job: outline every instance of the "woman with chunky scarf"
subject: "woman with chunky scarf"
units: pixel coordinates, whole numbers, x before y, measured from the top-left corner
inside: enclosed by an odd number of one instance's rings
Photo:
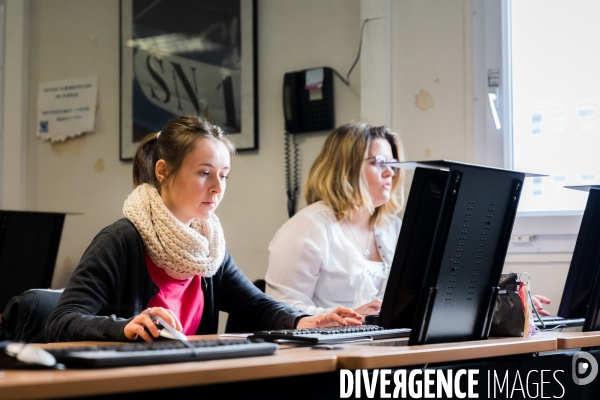
[[[257,289],[235,265],[226,248],[222,228],[214,211],[223,197],[231,157],[236,150],[220,128],[195,115],[171,120],[161,132],[149,135],[141,142],[136,154],[133,167],[135,189],[125,201],[123,212],[125,217],[102,230],[92,241],[73,274],[56,308],[46,323],[46,338],[47,342],[86,340],[128,341],[140,338],[149,342],[159,335],[153,316],[159,316],[177,330],[187,335],[217,333],[219,311],[225,311],[246,325],[249,331],[259,330],[301,328],[331,325],[361,324],[363,317],[349,309],[340,307],[326,314],[307,316],[300,311],[275,301]]]

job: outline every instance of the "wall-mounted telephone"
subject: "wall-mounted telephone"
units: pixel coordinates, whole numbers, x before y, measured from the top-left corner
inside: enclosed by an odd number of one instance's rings
[[[285,128],[288,133],[297,133],[327,130],[334,128],[333,69],[327,67],[322,67],[287,73],[284,76],[283,98],[285,122]]]
[[[290,218],[295,214],[299,185],[299,156],[298,147],[293,134],[298,133],[330,130],[334,128],[333,69],[328,67],[322,67],[287,73],[284,76],[283,98],[286,134],[285,143],[286,177],[286,189],[288,201],[288,214]]]

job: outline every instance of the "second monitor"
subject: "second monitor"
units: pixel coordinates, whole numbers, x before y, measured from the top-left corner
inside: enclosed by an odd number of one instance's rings
[[[583,326],[583,331],[595,331],[600,330],[600,228],[600,185],[584,185],[580,186],[567,186],[567,188],[584,191],[590,191],[583,215],[573,254],[563,292],[558,313],[559,317],[570,319],[585,319]]]

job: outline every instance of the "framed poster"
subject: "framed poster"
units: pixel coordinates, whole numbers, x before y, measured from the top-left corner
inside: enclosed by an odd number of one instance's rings
[[[171,118],[188,114],[202,115],[221,127],[235,144],[238,151],[258,149],[258,125],[256,31],[256,0],[121,0],[120,21],[121,28],[120,41],[121,60],[120,64],[120,160],[132,160],[138,145],[145,135],[159,131]]]

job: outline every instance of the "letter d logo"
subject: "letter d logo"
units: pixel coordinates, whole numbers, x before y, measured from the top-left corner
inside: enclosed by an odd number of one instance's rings
[[[596,360],[592,355],[584,351],[580,351],[575,353],[572,359],[572,377],[575,384],[580,385],[586,385],[593,381],[596,377],[598,373],[598,364]],[[580,378],[579,376],[585,375],[588,369],[590,369],[589,375],[584,378]],[[582,361],[578,363],[578,360],[582,360]]]

